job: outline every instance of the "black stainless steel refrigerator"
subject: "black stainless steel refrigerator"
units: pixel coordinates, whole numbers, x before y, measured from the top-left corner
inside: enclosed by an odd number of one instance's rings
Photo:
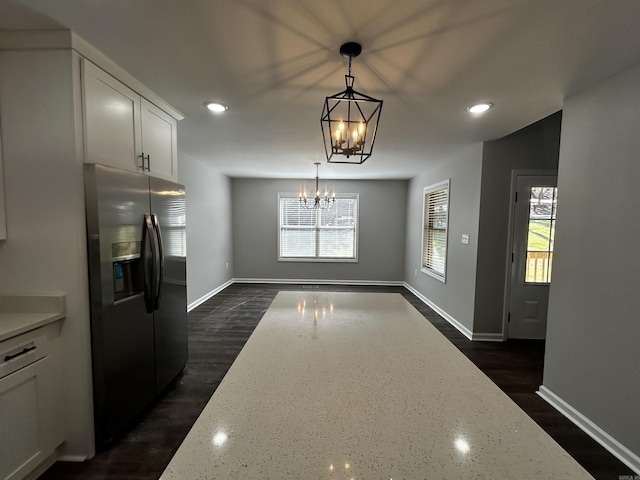
[[[102,450],[120,433],[124,431],[182,370],[188,359],[186,294],[186,216],[184,187],[164,180],[96,164],[86,164],[85,169],[85,192],[90,285],[91,321],[96,449]]]

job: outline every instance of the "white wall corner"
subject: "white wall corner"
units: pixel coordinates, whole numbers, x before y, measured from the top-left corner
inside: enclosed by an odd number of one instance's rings
[[[640,475],[640,457],[619,442],[589,419],[545,386],[541,385],[536,393],[567,418],[612,454],[636,473]]]

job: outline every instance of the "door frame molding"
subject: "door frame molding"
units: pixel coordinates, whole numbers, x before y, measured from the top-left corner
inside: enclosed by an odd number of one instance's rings
[[[517,170],[515,169],[511,171],[511,182],[509,200],[508,235],[507,240],[507,248],[505,252],[505,278],[503,304],[502,325],[502,341],[508,341],[508,317],[510,305],[511,279],[511,263],[512,245],[514,233],[515,213],[515,203],[514,199],[517,188],[517,178],[520,176],[558,176],[558,170]]]

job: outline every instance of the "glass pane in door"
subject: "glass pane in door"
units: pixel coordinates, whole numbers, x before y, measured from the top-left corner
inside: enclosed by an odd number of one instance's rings
[[[557,203],[557,187],[545,186],[534,186],[530,188],[526,263],[525,274],[525,283],[550,283],[551,279]]]

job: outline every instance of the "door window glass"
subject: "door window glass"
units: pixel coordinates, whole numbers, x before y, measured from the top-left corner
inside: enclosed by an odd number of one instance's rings
[[[551,279],[557,203],[557,187],[543,186],[534,186],[530,189],[526,263],[525,274],[525,283],[550,283]]]

